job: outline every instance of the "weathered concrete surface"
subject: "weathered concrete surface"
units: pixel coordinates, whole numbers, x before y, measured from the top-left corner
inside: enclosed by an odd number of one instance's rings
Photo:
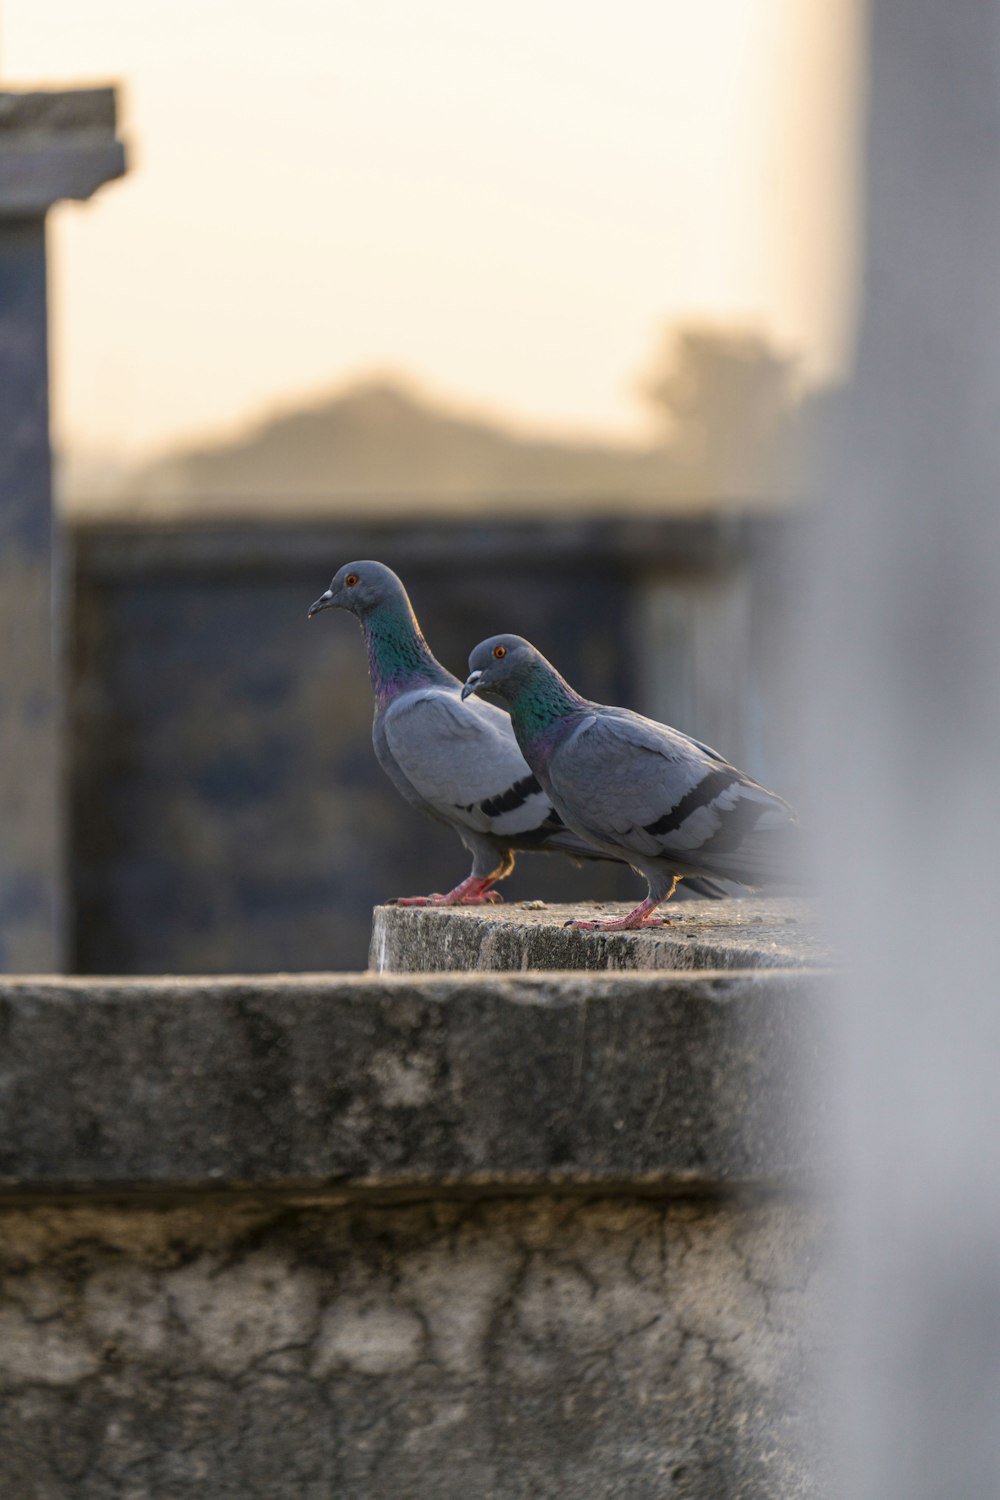
[[[343,976],[185,981],[10,980],[0,984],[0,1187],[7,1192],[249,1187],[445,1190],[604,1185],[653,1191],[801,1183],[813,1177],[819,1165],[818,1123],[802,1101],[815,1093],[827,1019],[827,980],[820,973],[761,971],[711,974]]]
[[[162,1211],[48,1207],[0,1214],[0,1490],[6,1500],[440,1500],[793,1500],[827,1494],[816,1452],[821,1426],[808,1358],[818,1339],[825,1342],[821,1215],[800,1205],[621,1200],[584,1202],[546,1199],[278,1210],[213,1204]]]
[[[806,1105],[825,1051],[828,976],[800,969],[690,973],[284,976],[219,980],[13,980],[0,984],[0,1491],[7,1500],[495,1500],[661,1500],[818,1500],[826,1494],[814,1352],[827,1346],[824,1208],[802,1190],[819,1177],[818,1124]]]
[[[667,970],[820,967],[832,963],[832,950],[821,932],[814,908],[801,898],[751,900],[687,901],[662,907],[669,926],[638,932],[600,933],[565,928],[568,919],[624,915],[629,906],[604,903],[546,906],[542,903],[474,908],[375,908],[369,966],[376,972],[409,972],[563,970]]]

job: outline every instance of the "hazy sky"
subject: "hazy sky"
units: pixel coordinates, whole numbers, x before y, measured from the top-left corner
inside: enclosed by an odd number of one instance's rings
[[[544,426],[634,435],[644,420],[633,391],[662,324],[687,317],[761,325],[823,373],[839,365],[849,341],[856,0],[496,0],[0,0],[0,54],[6,87],[119,81],[132,171],[85,206],[59,209],[52,226],[56,435],[78,446],[135,452],[238,423],[301,395],[312,396],[372,368],[403,368],[446,394]]]

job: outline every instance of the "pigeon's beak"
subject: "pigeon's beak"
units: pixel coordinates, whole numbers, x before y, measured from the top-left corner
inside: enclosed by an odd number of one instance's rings
[[[471,695],[476,692],[480,684],[483,674],[482,670],[476,670],[470,674],[462,688],[461,693],[461,697],[464,702]]]
[[[311,618],[317,613],[334,605],[334,598],[332,590],[328,589],[325,593],[318,598],[310,607],[308,611],[307,618]]]

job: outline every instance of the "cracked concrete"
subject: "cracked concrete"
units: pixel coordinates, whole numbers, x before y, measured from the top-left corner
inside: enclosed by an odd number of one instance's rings
[[[809,1354],[823,1331],[822,1213],[804,1203],[772,1198],[749,1203],[540,1197],[471,1202],[289,1206],[217,1203],[169,1208],[37,1206],[0,1215],[0,1489],[6,1500],[246,1500],[289,1495],[301,1500],[557,1500],[675,1500],[787,1500],[824,1495],[816,1457],[817,1407]]]
[[[828,975],[797,963],[808,947],[784,938],[784,915],[776,937],[734,913],[722,969],[680,973],[316,975],[210,979],[5,979],[0,986],[0,1493],[4,1500],[562,1500],[816,1500],[829,1493],[817,1449],[820,1420],[814,1361],[831,1337],[824,1323],[823,1211],[807,1194],[823,1180],[822,1117],[816,1110],[833,992]],[[529,934],[534,944],[593,935],[555,932],[551,910]],[[398,928],[444,939],[442,925],[407,912]],[[497,922],[447,921],[484,934],[496,955]],[[755,968],[732,967],[755,941],[765,956]],[[601,937],[593,952],[607,964],[619,960]],[[624,935],[642,958],[650,935]]]

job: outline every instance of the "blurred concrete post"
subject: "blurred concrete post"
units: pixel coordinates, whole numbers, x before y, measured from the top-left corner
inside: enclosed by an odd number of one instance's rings
[[[825,593],[809,682],[821,710],[814,750],[817,816],[825,821],[824,872],[840,930],[849,935],[843,1058],[834,1099],[846,1197],[842,1396],[843,1495],[851,1500],[923,1500],[1000,1495],[1000,533],[1000,4],[994,0],[870,0],[865,272],[857,371],[822,544],[810,564]]]
[[[110,88],[51,93],[0,93],[0,643],[0,970],[43,971],[60,967],[63,954],[64,898],[64,818],[60,737],[62,723],[59,595],[53,590],[55,533],[52,508],[48,389],[45,214],[59,199],[87,199],[100,185],[124,172],[124,148],[115,135],[115,95]]]

